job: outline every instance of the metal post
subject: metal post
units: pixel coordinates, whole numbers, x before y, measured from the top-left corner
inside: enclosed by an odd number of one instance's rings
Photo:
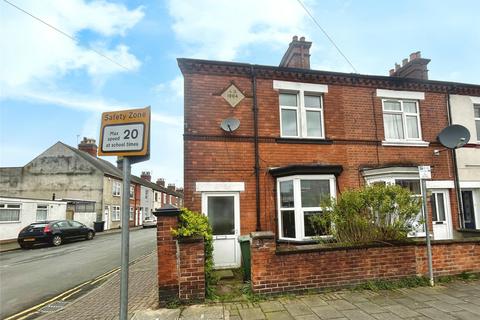
[[[429,224],[427,206],[427,194],[426,183],[425,179],[421,179],[422,191],[422,198],[423,215],[425,222],[426,243],[427,249],[428,264],[429,280],[430,286],[434,286],[433,270],[432,261],[432,254],[430,237],[429,228]]]
[[[122,196],[122,209],[121,226],[122,230],[121,237],[121,273],[120,296],[120,320],[127,320],[128,310],[128,281],[129,259],[129,211],[130,205],[129,201],[130,197],[130,175],[131,169],[129,157],[123,157],[123,187],[124,185]]]

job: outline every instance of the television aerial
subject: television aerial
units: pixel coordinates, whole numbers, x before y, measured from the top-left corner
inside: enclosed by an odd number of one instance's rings
[[[437,137],[441,144],[445,147],[449,149],[456,149],[462,147],[469,142],[470,138],[470,133],[468,129],[461,125],[455,124],[447,127],[442,130]]]
[[[239,128],[240,122],[238,119],[234,118],[227,118],[222,121],[220,127],[226,132],[232,133],[234,131]]]

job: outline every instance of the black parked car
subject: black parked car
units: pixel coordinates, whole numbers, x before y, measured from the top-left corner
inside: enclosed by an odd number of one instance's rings
[[[52,244],[54,246],[60,246],[64,241],[82,239],[91,240],[95,235],[95,231],[92,229],[79,222],[71,220],[55,220],[53,221],[45,221],[33,223],[21,230],[17,240],[21,248],[25,249],[30,248],[35,244],[42,243]]]

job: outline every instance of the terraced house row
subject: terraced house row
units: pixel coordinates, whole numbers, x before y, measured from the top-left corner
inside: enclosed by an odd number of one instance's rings
[[[76,149],[59,141],[43,152],[23,167],[5,168],[0,168],[0,230],[2,235],[0,241],[15,238],[21,229],[32,222],[51,219],[75,219],[93,228],[94,222],[103,222],[104,229],[120,228],[123,183],[122,179],[121,160],[117,167],[107,161],[97,157],[97,146],[94,139],[84,138]],[[173,184],[165,185],[164,179],[159,179],[153,184],[150,172],[142,172],[140,177],[132,175],[130,183],[130,226],[141,226],[145,218],[153,216],[152,212],[167,205],[183,207],[183,190]],[[67,204],[61,211],[54,205],[54,201]]]
[[[434,239],[450,239],[467,237],[480,232],[480,85],[428,80],[428,60],[418,52],[413,53],[384,76],[310,70],[310,42],[294,37],[278,67],[240,63],[191,59],[177,59],[184,78],[185,93],[184,172],[185,206],[208,215],[215,231],[215,263],[217,267],[240,266],[240,254],[237,236],[256,231],[274,231],[276,243],[309,243],[312,239],[313,231],[307,222],[307,216],[322,214],[320,199],[325,196],[334,197],[344,190],[374,183],[395,184],[407,187],[416,197],[428,192],[430,224]],[[454,151],[446,150],[437,140],[438,133],[451,124],[460,124],[468,128],[472,138],[466,146]],[[432,178],[427,183],[427,190],[421,190],[418,168],[421,164],[432,166]],[[411,237],[425,237],[422,224],[417,222]]]

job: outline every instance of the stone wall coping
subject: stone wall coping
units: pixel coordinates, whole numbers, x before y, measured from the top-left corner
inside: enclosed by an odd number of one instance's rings
[[[426,242],[425,240],[408,240],[404,241],[397,241],[383,242],[364,244],[352,245],[328,244],[314,244],[298,245],[298,244],[286,246],[277,246],[276,251],[276,255],[299,254],[303,253],[336,251],[351,250],[356,250],[374,248],[390,248],[406,246],[425,246]],[[480,243],[480,237],[464,239],[432,240],[432,246],[439,245],[449,245],[467,243]]]
[[[157,210],[152,213],[157,217],[166,216],[178,216],[181,214],[181,210],[178,208],[172,207],[170,208],[166,208]]]
[[[201,236],[190,236],[188,237],[177,237],[178,242],[181,243],[190,243],[203,242],[204,240],[205,239]]]
[[[269,231],[256,231],[258,232],[254,232],[250,233],[251,238],[254,239],[273,239],[275,238],[275,234],[273,232]]]

